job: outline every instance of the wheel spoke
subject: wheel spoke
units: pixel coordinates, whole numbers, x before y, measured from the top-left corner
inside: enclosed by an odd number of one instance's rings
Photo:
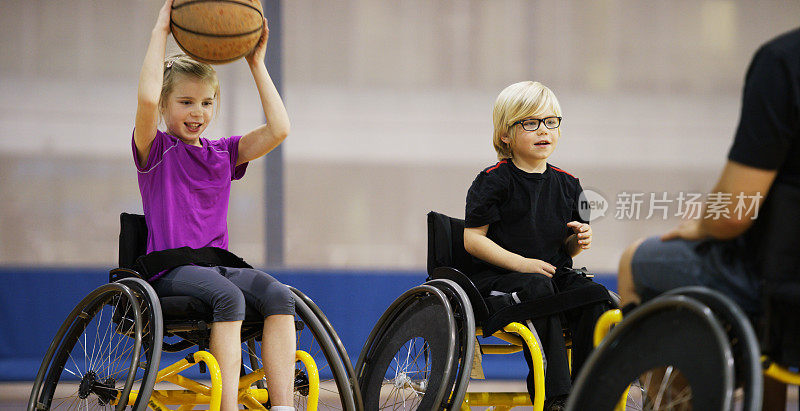
[[[64,369],[73,374],[74,375],[78,376],[79,378],[83,378],[83,373],[81,373],[79,365],[77,363],[73,357],[70,352],[68,359],[75,365],[75,370],[77,373],[77,375],[71,371],[66,367],[66,363]]]
[[[96,315],[100,315],[96,320],[95,337],[92,344],[91,356],[89,360],[89,366],[88,370],[92,370],[95,366],[96,352],[101,349],[102,349],[102,345],[98,349],[98,344],[102,344],[102,342],[99,336],[100,330],[100,324],[102,323],[104,310],[101,308]]]
[[[150,339],[143,342],[143,347],[152,347],[150,310],[145,310],[146,319],[142,319],[142,311],[136,309],[137,306],[148,306],[148,302],[142,300],[142,295],[130,293],[130,288],[113,283],[99,287],[83,299],[65,322],[59,335],[60,341],[54,341],[54,349],[48,352],[46,367],[38,375],[34,385],[39,391],[33,395],[34,401],[49,405],[49,409],[64,410],[111,409],[115,407],[107,403],[113,397],[116,391],[130,385],[139,390],[148,382],[143,379],[157,367],[157,357],[152,367],[139,373],[139,368],[150,351],[146,348],[138,355],[133,355],[142,335]],[[137,321],[147,329],[138,334],[136,327]],[[75,379],[79,382],[74,388],[71,384]],[[115,324],[115,317],[120,319]],[[131,299],[139,300],[138,304]]]

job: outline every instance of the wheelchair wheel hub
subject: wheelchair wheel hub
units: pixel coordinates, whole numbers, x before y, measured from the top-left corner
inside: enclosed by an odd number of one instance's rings
[[[394,385],[396,389],[411,389],[417,392],[425,392],[426,386],[426,381],[424,380],[416,381],[409,377],[406,372],[400,371],[402,372],[398,372],[394,380]]]
[[[310,384],[309,379],[306,373],[300,370],[296,370],[295,375],[294,382],[294,386],[298,393],[303,396],[308,396],[310,389]]]
[[[93,371],[88,371],[81,380],[78,394],[80,399],[86,399],[89,395],[93,393],[98,396],[99,403],[102,405],[108,404],[113,400],[117,398],[118,390],[114,389],[116,382],[113,378],[108,378],[103,381],[98,380],[96,373]]]

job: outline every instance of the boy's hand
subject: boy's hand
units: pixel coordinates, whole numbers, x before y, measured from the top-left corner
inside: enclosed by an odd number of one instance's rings
[[[592,230],[590,225],[576,221],[572,221],[567,224],[568,227],[572,228],[576,236],[577,243],[580,248],[584,250],[590,248],[592,239]]]
[[[164,4],[160,10],[157,19],[154,29],[168,33],[170,33],[171,11],[173,0],[166,0]]]
[[[528,258],[523,258],[523,259],[520,265],[517,269],[518,272],[525,273],[537,273],[545,275],[552,278],[556,271],[556,267],[544,261],[536,259]]]
[[[269,34],[268,23],[266,17],[263,20],[263,25],[262,34],[258,42],[254,48],[250,53],[245,56],[247,63],[252,66],[254,63],[263,62],[265,57],[266,50]]]

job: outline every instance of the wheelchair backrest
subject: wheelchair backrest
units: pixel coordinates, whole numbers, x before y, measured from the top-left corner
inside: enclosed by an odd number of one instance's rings
[[[476,272],[476,267],[472,257],[464,248],[464,240],[463,236],[465,224],[463,220],[432,211],[427,215],[428,223],[428,245],[427,268],[429,277],[437,267],[450,267],[455,268],[464,273]]]
[[[476,272],[476,266],[471,256],[465,249],[463,243],[464,221],[460,219],[450,217],[446,215],[431,211],[428,215],[428,258],[427,265],[429,279],[446,279],[456,282],[466,293],[472,305],[476,321],[480,323],[488,317],[488,309],[480,293],[465,273]]]
[[[119,255],[119,267],[133,269],[134,264],[138,258],[146,253],[148,231],[144,215],[126,213],[122,212],[120,216]]]
[[[755,222],[745,237],[748,241],[748,245],[757,245],[755,263],[762,281],[764,302],[764,317],[761,326],[761,340],[763,352],[784,366],[800,366],[800,296],[800,248],[794,238],[800,227],[800,188],[786,182],[776,181],[772,186]]]

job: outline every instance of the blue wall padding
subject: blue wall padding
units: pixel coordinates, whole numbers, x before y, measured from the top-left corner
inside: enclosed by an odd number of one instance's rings
[[[11,381],[33,380],[42,358],[60,324],[76,304],[93,289],[107,282],[108,270],[101,268],[7,268],[0,268],[0,343],[0,380]],[[354,365],[368,335],[378,318],[394,299],[408,289],[423,282],[426,276],[424,271],[371,270],[348,271],[342,270],[297,270],[283,269],[271,273],[281,281],[294,286],[314,300],[331,322],[342,340]],[[520,354],[515,355],[484,357],[484,370],[487,378],[512,379],[524,378],[528,370]],[[616,290],[616,278],[607,275],[596,277],[596,281]],[[182,358],[185,354],[165,356],[161,363]]]

